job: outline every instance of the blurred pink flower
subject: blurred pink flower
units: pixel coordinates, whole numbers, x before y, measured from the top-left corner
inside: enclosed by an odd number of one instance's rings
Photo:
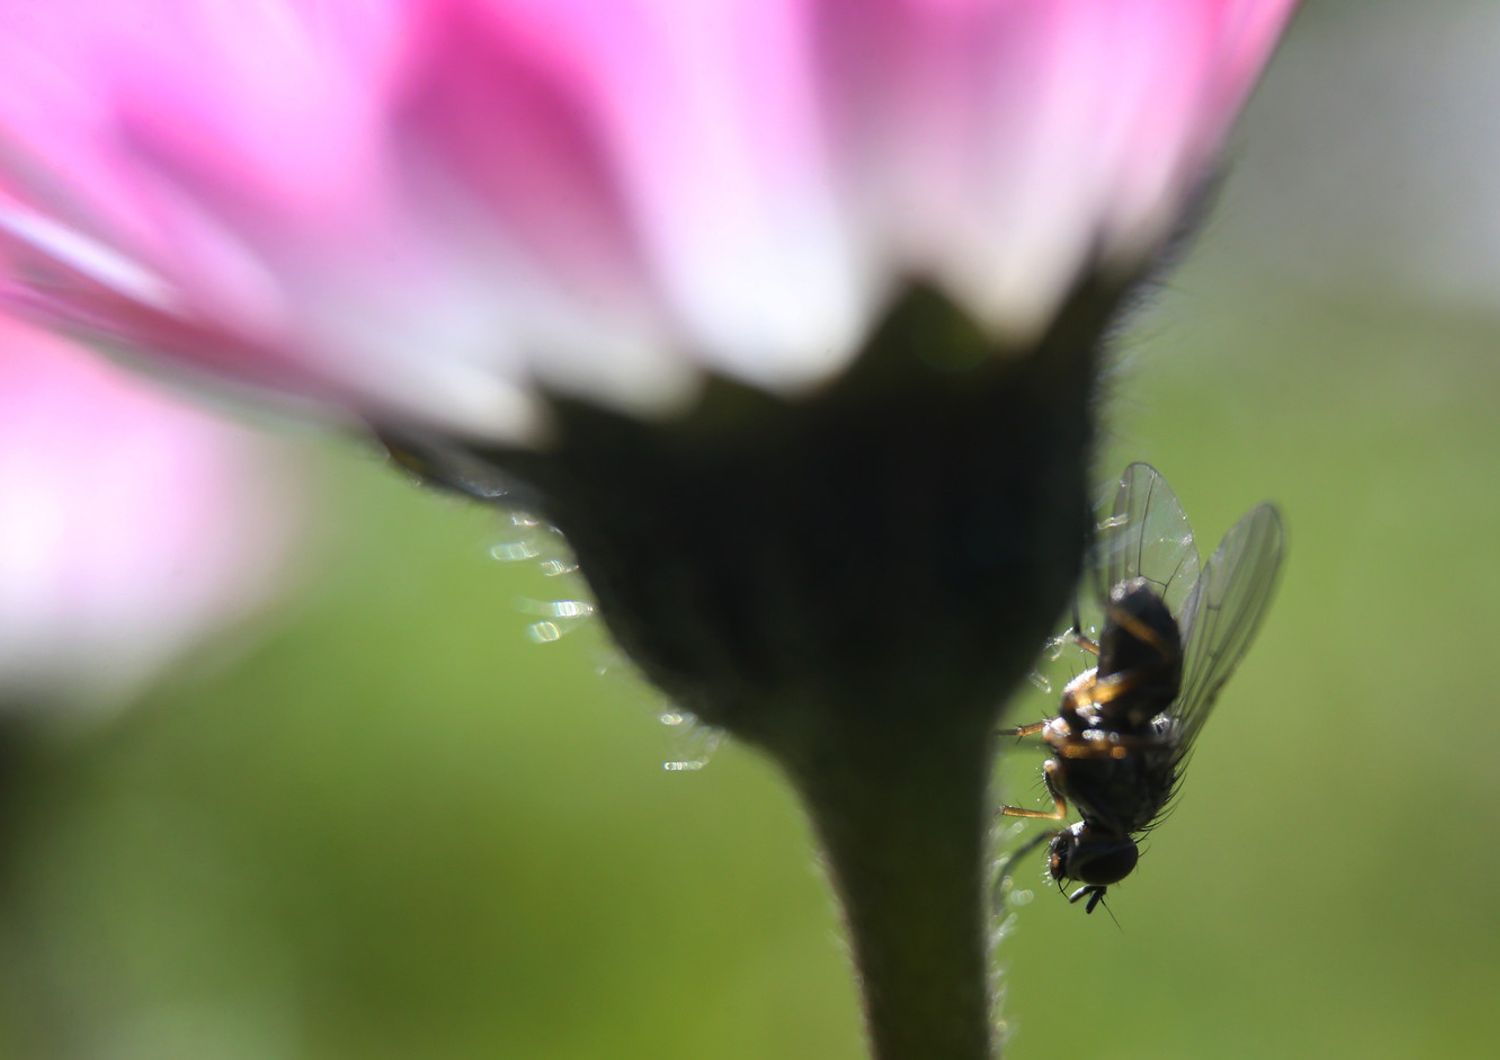
[[[5,32],[0,41],[0,256],[9,260],[0,303],[104,342],[326,401],[377,421],[426,425],[477,439],[532,440],[546,424],[539,390],[552,389],[639,414],[663,414],[691,400],[710,371],[782,394],[808,390],[845,369],[903,281],[930,278],[997,337],[1020,345],[1040,332],[1082,275],[1137,269],[1172,231],[1286,21],[1295,0],[261,0],[0,0]]]
[[[148,384],[57,338],[0,317],[0,707],[8,711],[50,706],[59,701],[118,704],[142,681],[213,628],[264,599],[284,556],[289,524],[285,483],[272,478],[264,441],[181,404]]]

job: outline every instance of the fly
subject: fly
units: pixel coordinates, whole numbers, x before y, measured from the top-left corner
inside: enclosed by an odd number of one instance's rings
[[[1018,737],[1041,736],[1053,753],[1043,766],[1043,779],[1055,805],[1050,811],[1004,806],[1001,815],[1063,821],[1070,801],[1082,820],[1051,835],[1047,871],[1056,882],[1082,882],[1069,901],[1086,900],[1090,914],[1111,886],[1131,874],[1139,858],[1138,837],[1158,824],[1178,789],[1192,748],[1222,687],[1250,645],[1266,612],[1282,557],[1284,534],[1277,507],[1263,502],[1238,521],[1202,568],[1190,525],[1166,479],[1147,463],[1134,463],[1123,472],[1110,511],[1098,524],[1093,554],[1104,614],[1097,642],[1087,636],[1076,613],[1069,636],[1098,662],[1066,685],[1056,717],[1001,733]],[[1022,854],[1049,837],[1046,833],[1024,847]]]

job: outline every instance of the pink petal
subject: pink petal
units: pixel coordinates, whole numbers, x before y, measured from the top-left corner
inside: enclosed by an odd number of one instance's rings
[[[1028,332],[1043,325],[1089,256],[1127,232],[1136,258],[1170,229],[1183,198],[1192,192],[1294,4],[1285,0],[1013,0],[821,0],[818,7],[824,78],[855,197],[864,207],[866,228],[884,231],[888,256],[939,277],[1000,331]]]
[[[0,317],[0,699],[30,707],[79,697],[118,703],[161,665],[185,651],[207,632],[263,601],[278,580],[291,529],[286,488],[273,480],[269,449],[261,439],[193,410],[61,340]]]
[[[243,5],[194,0],[0,0],[10,33],[0,39],[0,250],[12,263],[0,299],[115,345],[177,357],[384,419],[413,420],[471,435],[535,440],[544,429],[538,384],[648,415],[690,399],[707,369],[786,393],[824,380],[847,365],[892,290],[916,274],[939,282],[999,335],[1021,339],[1043,327],[1085,270],[1136,268],[1172,230],[1295,4],[1290,0],[272,0]]]

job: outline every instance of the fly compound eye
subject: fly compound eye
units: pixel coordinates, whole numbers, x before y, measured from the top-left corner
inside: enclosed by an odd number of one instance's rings
[[[1048,868],[1049,874],[1053,880],[1058,881],[1071,878],[1067,870],[1070,853],[1073,843],[1073,838],[1071,832],[1063,832],[1053,839],[1049,849]]]
[[[1084,826],[1079,822],[1055,835],[1049,847],[1048,870],[1053,880],[1058,881],[1079,878],[1073,869],[1080,843],[1080,834]]]

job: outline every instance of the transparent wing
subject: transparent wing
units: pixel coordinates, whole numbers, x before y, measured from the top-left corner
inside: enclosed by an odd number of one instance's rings
[[[1149,464],[1137,462],[1127,467],[1120,480],[1109,512],[1099,521],[1095,545],[1095,561],[1103,597],[1119,582],[1141,576],[1151,582],[1175,616],[1182,617],[1184,605],[1199,575],[1199,558],[1191,527],[1174,492],[1160,473]]]
[[[1185,758],[1221,690],[1255,637],[1272,597],[1284,549],[1284,531],[1277,507],[1266,503],[1251,510],[1228,532],[1204,568],[1187,601],[1181,619],[1185,647],[1183,684],[1179,697],[1169,712],[1176,718],[1180,739],[1179,758]]]

